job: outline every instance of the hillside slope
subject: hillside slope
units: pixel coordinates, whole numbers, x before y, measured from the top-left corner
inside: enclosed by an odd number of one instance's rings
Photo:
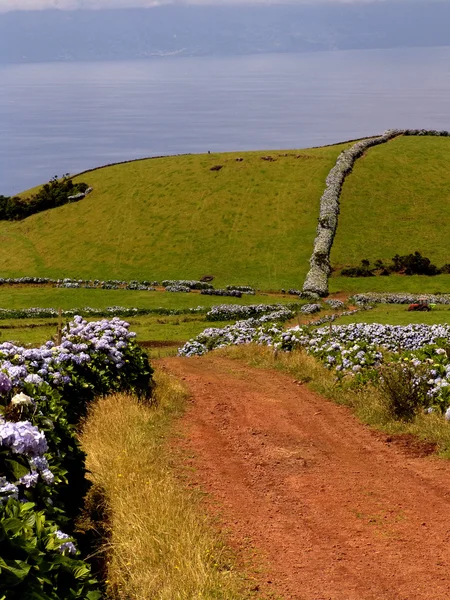
[[[153,159],[108,167],[85,174],[78,178],[92,185],[95,191],[80,202],[44,212],[17,223],[0,222],[0,275],[5,276],[33,275],[63,277],[143,279],[182,278],[198,278],[206,274],[215,275],[215,285],[231,283],[248,283],[264,289],[300,286],[307,270],[318,217],[318,204],[327,174],[339,154],[348,144],[316,149],[270,152],[273,162],[260,159],[268,152],[253,152],[234,154],[193,155]],[[220,171],[209,171],[216,164],[224,165]]]
[[[397,253],[402,255],[417,251],[428,257],[438,266],[450,262],[450,251],[448,243],[450,232],[450,138],[420,137],[399,137],[386,144],[370,149],[365,156],[357,161],[352,173],[346,178],[341,197],[339,224],[331,255],[332,266],[358,265],[362,259],[375,260],[379,258],[389,260]],[[363,289],[393,289],[403,290],[408,287],[404,279],[391,276],[389,281],[384,278],[382,283],[373,279],[361,283]],[[332,278],[330,282],[331,289],[340,289],[337,281]],[[440,275],[438,289],[442,288],[442,279]],[[436,278],[425,278],[438,283]],[[343,280],[339,277],[339,283],[343,286]]]

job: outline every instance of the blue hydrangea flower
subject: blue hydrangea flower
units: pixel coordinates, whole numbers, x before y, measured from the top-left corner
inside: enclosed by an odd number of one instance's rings
[[[58,547],[58,551],[62,554],[66,553],[66,552],[70,554],[76,554],[76,548],[73,542],[69,541],[65,542],[64,542]],[[56,538],[59,540],[71,540],[70,536],[66,534],[59,530],[58,529],[55,533]]]
[[[0,394],[3,395],[9,393],[12,387],[12,383],[8,376],[4,373],[0,371]]]

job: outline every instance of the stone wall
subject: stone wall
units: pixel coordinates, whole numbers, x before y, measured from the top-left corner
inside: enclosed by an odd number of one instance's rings
[[[328,296],[328,279],[331,272],[330,257],[331,250],[337,228],[341,192],[345,179],[352,170],[356,160],[364,154],[369,148],[386,142],[401,135],[410,136],[439,136],[446,137],[450,135],[448,131],[424,130],[412,130],[390,129],[379,136],[358,141],[350,148],[343,151],[339,156],[334,167],[330,171],[326,179],[326,188],[320,200],[319,220],[312,255],[310,261],[310,268],[303,285],[303,292],[318,294],[322,296]]]

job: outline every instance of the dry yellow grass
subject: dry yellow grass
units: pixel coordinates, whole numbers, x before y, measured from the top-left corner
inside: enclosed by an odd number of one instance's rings
[[[206,516],[202,516],[199,492],[188,490],[174,473],[171,463],[174,457],[167,444],[167,438],[173,432],[172,425],[175,417],[179,415],[187,394],[178,382],[163,372],[156,370],[156,406],[140,405],[133,396],[118,394],[99,399],[91,410],[82,432],[82,444],[87,454],[87,465],[94,483],[104,489],[110,516],[110,539],[108,551],[107,588],[112,598],[132,600],[243,599],[246,595],[241,586],[242,579],[233,569],[229,552],[215,533]]]

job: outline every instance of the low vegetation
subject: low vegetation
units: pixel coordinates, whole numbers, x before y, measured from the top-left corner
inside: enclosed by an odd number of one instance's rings
[[[18,221],[40,212],[59,207],[71,202],[78,200],[84,197],[86,192],[89,188],[88,184],[80,181],[74,184],[72,180],[68,175],[64,175],[60,180],[56,175],[36,193],[29,196],[21,196],[9,197],[0,195],[0,220]]]
[[[60,335],[59,346],[50,341],[38,349],[29,350],[9,344],[2,344],[0,358],[0,597],[15,600],[30,598],[98,600],[102,595],[86,560],[87,553],[93,549],[76,526],[89,485],[86,478],[85,457],[77,438],[77,427],[93,397],[110,392],[125,390],[146,400],[150,395],[152,371],[143,352],[136,344],[125,323],[117,319],[88,324],[79,317]]]
[[[104,549],[107,559],[107,597],[128,600],[154,599],[163,600],[205,598],[229,600],[241,600],[247,596],[243,582],[235,570],[234,560],[204,514],[201,494],[183,483],[182,474],[173,471],[174,453],[167,444],[169,438],[174,435],[173,422],[184,411],[187,395],[181,384],[158,368],[155,373],[156,386],[153,406],[141,404],[132,396],[119,394],[100,399],[91,409],[83,430],[82,445],[87,454],[93,485],[101,489],[107,502],[109,518],[109,540]]]
[[[434,276],[440,274],[450,274],[450,264],[447,263],[440,268],[433,264],[429,258],[422,256],[420,252],[416,251],[407,255],[401,256],[397,254],[393,257],[389,264],[378,258],[372,266],[368,259],[363,259],[358,267],[346,267],[340,270],[340,275],[346,277],[361,277],[388,276],[392,273],[395,273],[409,276],[418,275]]]

